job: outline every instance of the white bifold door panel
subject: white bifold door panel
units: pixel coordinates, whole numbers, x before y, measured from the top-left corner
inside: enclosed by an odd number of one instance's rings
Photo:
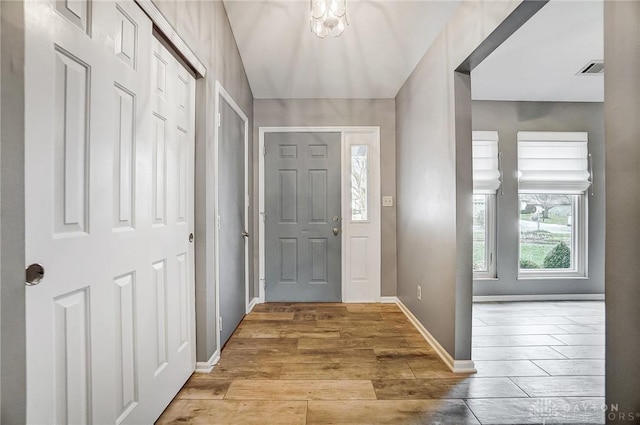
[[[40,285],[27,287],[27,422],[34,424],[146,424],[155,421],[195,368],[193,245],[188,238],[193,231],[193,188],[195,79],[152,35],[152,21],[131,1],[30,1],[25,3],[26,37],[26,262],[42,264],[46,273]]]

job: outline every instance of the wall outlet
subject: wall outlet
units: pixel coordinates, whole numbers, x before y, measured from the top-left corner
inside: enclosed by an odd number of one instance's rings
[[[420,300],[421,300],[421,287],[419,284],[417,287],[417,299]]]
[[[383,196],[382,199],[382,206],[385,207],[392,207],[393,205],[393,196]]]

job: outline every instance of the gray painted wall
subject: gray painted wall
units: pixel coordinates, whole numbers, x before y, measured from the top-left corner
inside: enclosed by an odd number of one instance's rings
[[[640,351],[640,259],[640,189],[640,72],[640,2],[606,2],[604,7],[605,51],[604,59],[606,64],[605,83],[606,188],[607,192],[606,221],[606,258],[605,262],[606,296],[606,404],[617,404],[620,413],[640,413],[640,363],[637,356]],[[608,417],[607,423],[638,423],[638,416],[633,420],[618,417]]]
[[[24,16],[22,1],[1,1],[0,6],[0,91],[0,166],[0,204],[2,208],[0,218],[0,374],[0,424],[18,424],[26,422],[26,352],[25,329],[25,305],[24,182]]]
[[[498,280],[474,280],[474,295],[490,296],[497,295],[568,294],[604,294],[605,201],[604,158],[604,108],[602,103],[515,102],[495,101],[473,101],[473,130],[496,130],[499,134],[499,144],[503,157],[503,195],[498,194],[496,263]],[[533,279],[517,280],[519,231],[518,225],[519,213],[517,172],[517,131],[587,131],[589,136],[589,149],[592,154],[594,178],[593,195],[588,194],[588,279]]]
[[[253,162],[258,163],[258,128],[265,126],[379,126],[381,134],[381,194],[396,197],[395,110],[395,99],[301,99],[293,100],[255,99],[254,106]],[[396,262],[396,207],[382,207],[381,212],[381,296],[395,296],[397,267]],[[258,287],[258,265],[256,260],[254,272],[256,292]],[[256,209],[253,219],[253,228],[258,229],[258,213]],[[253,257],[257,259],[259,254],[258,244],[254,243]],[[258,187],[257,169],[253,177],[253,187]],[[258,205],[258,190],[253,193],[253,204]]]
[[[253,98],[240,55],[222,1],[202,1],[154,0],[154,2],[207,69],[206,77],[197,81],[196,92],[197,113],[196,120],[196,168],[195,172],[196,192],[195,242],[196,248],[196,324],[197,361],[206,362],[216,350],[216,327],[214,264],[214,239],[215,212],[213,208],[214,190],[214,169],[213,146],[215,126],[215,84],[217,79],[221,83],[251,121],[253,113]],[[250,157],[249,171],[251,175],[252,165]]]
[[[0,84],[0,141],[2,141],[2,85]],[[2,56],[2,7],[0,4],[0,59]],[[2,278],[0,280],[0,330],[2,330],[2,292],[1,286]],[[2,382],[2,341],[0,336],[0,382]],[[3,267],[1,259],[3,250],[0,242],[0,278],[1,278]],[[0,385],[0,413],[2,410],[2,385]],[[0,62],[0,82],[2,81],[2,67]],[[0,211],[3,204],[2,200],[1,191],[0,194]],[[0,173],[0,189],[2,186],[2,173]],[[0,164],[2,160],[2,150],[0,146]],[[0,219],[0,236],[2,231],[2,223]],[[0,420],[1,418],[1,413],[0,414]]]
[[[396,97],[397,187],[397,221],[398,276],[397,295],[454,359],[465,360],[471,356],[471,298],[472,294],[471,261],[471,113],[470,89],[468,77],[458,75],[454,80],[454,71],[518,5],[520,1],[488,1],[462,2],[443,30],[426,53]],[[422,301],[417,300],[416,293],[418,284],[422,285]],[[469,104],[456,105],[456,95],[458,100]],[[460,113],[460,119],[456,120],[456,112]]]

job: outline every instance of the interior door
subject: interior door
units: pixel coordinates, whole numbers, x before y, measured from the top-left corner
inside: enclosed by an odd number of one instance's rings
[[[145,267],[152,272],[144,294],[150,301],[145,306],[143,331],[149,343],[145,348],[146,355],[145,360],[152,365],[147,372],[152,397],[147,401],[152,411],[157,413],[156,418],[162,412],[195,369],[195,313],[194,250],[193,238],[194,222],[195,79],[166,47],[155,36],[152,40],[151,69],[151,79],[150,144],[147,156],[150,160],[150,191],[151,207],[149,213],[151,219]]]
[[[265,133],[265,225],[266,301],[317,302],[341,302],[341,133],[303,133]]]
[[[153,423],[193,370],[193,248],[187,240],[193,228],[193,181],[194,81],[171,55],[164,55],[162,67],[157,63],[150,19],[131,1],[35,1],[25,2],[26,34],[26,260],[44,267],[44,278],[38,285],[27,287],[27,422],[36,424]],[[155,86],[163,86],[166,105],[152,110]]]
[[[226,343],[246,313],[246,304],[247,296],[245,288],[246,271],[245,245],[249,236],[244,233],[246,228],[245,177],[245,128],[243,120],[225,100],[220,98],[220,121],[218,153],[219,157],[218,164],[219,192],[218,197],[220,230],[219,231],[219,287],[221,327],[220,332],[220,342],[222,347]]]

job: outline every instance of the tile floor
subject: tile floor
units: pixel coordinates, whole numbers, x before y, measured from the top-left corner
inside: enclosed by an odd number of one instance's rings
[[[465,401],[481,424],[501,424],[542,423],[544,418],[546,424],[565,423],[604,424],[604,414],[600,409],[604,402],[604,323],[604,301],[581,301],[577,302],[532,302],[478,303],[474,304],[473,325],[473,348],[472,355],[478,372],[474,378],[501,377],[509,380],[525,393],[527,397],[495,398],[470,398]]]
[[[474,305],[473,355],[479,373],[468,376],[453,375],[397,307],[389,304],[266,304],[257,306],[243,321],[223,351],[220,362],[210,375],[194,374],[159,420],[157,424],[392,424],[396,425],[413,424],[597,424],[605,422],[600,407],[604,401],[604,305],[600,302],[538,302],[534,303],[488,303]]]

